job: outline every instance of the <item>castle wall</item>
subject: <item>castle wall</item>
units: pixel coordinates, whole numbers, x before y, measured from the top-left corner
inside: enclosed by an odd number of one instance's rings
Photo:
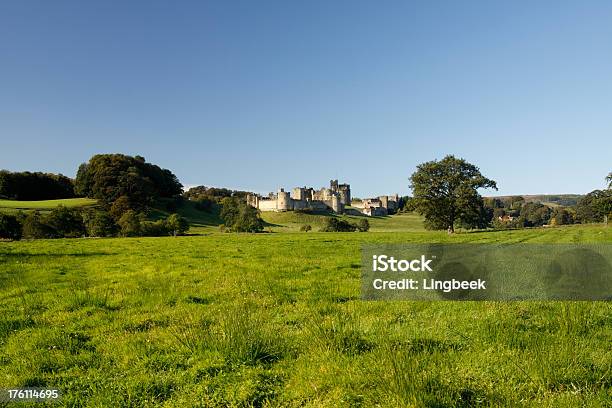
[[[277,207],[277,200],[259,200],[259,206],[258,208],[262,211],[276,211]]]
[[[329,209],[327,204],[325,202],[321,201],[311,201],[309,204],[313,211],[318,211],[323,212],[321,211],[326,211]]]
[[[350,206],[351,206],[357,209],[363,209],[365,207],[365,203],[362,199],[362,201],[357,201],[351,202]]]
[[[293,200],[293,209],[295,210],[299,210],[309,208],[309,206],[310,202],[305,200]]]

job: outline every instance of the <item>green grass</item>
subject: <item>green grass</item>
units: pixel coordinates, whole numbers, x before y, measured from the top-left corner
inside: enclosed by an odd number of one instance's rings
[[[37,201],[27,201],[5,200],[0,199],[0,212],[5,211],[9,212],[21,210],[31,210],[48,211],[60,205],[67,207],[85,207],[97,205],[97,200],[86,198],[74,198],[70,199],[47,200]]]
[[[262,212],[261,216],[267,224],[265,229],[274,232],[294,232],[298,231],[302,225],[310,224],[314,231],[318,231],[324,225],[327,218],[335,215],[327,214],[312,214],[289,211],[287,212]],[[369,221],[372,232],[398,232],[423,231],[423,218],[419,215],[410,213],[390,216],[376,217],[345,215],[340,217],[355,223],[359,220],[364,218]]]
[[[432,407],[505,406],[555,407],[606,406],[612,405],[612,305],[602,302],[371,302],[360,301],[360,248],[363,243],[454,242],[612,242],[612,228],[592,226],[457,234],[449,237],[445,232],[296,233],[274,234],[215,234],[178,238],[80,239],[0,242],[0,387],[36,386],[62,389],[64,401],[53,406],[184,407],[188,406],[319,407],[335,406]]]

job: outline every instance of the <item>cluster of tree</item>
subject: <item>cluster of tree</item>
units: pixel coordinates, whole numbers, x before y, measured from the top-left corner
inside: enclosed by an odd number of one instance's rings
[[[123,213],[128,210],[141,211],[145,210],[152,204],[154,200],[163,197],[176,197],[182,193],[182,186],[175,175],[169,170],[147,162],[140,156],[131,156],[120,154],[99,154],[93,156],[88,163],[84,163],[79,167],[75,183],[75,192],[79,195],[97,199],[108,209],[115,212],[119,211]]]
[[[182,235],[188,231],[189,227],[188,221],[178,214],[171,214],[165,219],[154,221],[148,221],[142,213],[137,213],[133,210],[129,210],[121,216],[117,222],[120,236],[126,237],[147,236],[173,236]]]
[[[201,186],[197,186],[191,188],[182,195],[189,200],[197,200],[203,198],[209,198],[214,200],[220,203],[224,198],[231,197],[235,197],[243,199],[246,199],[246,196],[251,192],[221,188]]]
[[[494,198],[490,197],[485,199],[485,206],[491,215],[489,226],[498,229],[536,227],[547,225],[568,225],[578,222],[575,209],[571,207],[557,206],[552,207],[538,202],[526,202],[523,196],[509,196],[507,197]]]
[[[364,218],[360,219],[357,223],[352,223],[344,219],[333,217],[328,217],[325,224],[320,231],[323,232],[353,232],[357,231],[361,232],[365,232],[369,231],[370,226],[368,220]]]
[[[71,198],[75,196],[73,181],[64,175],[38,172],[10,172],[3,169],[0,173],[0,198],[19,200],[42,200]]]
[[[183,194],[185,198],[196,203],[196,208],[202,211],[210,212],[226,198],[236,198],[245,201],[246,196],[251,193],[244,191],[234,190],[223,188],[201,186],[197,186],[191,188]]]
[[[87,232],[81,212],[75,209],[60,206],[47,213],[41,213],[37,211],[33,211],[26,213],[20,211],[17,215],[5,214],[0,214],[0,238],[17,240],[22,238],[29,239],[43,239],[80,237],[85,236]]]
[[[612,219],[612,181],[609,189],[603,190],[594,190],[583,197],[578,203],[576,207],[576,221],[582,223],[592,223],[603,222],[607,218],[608,220]],[[610,179],[610,175],[606,178]]]
[[[405,213],[412,212],[417,210],[415,204],[413,197],[409,196],[403,196],[399,198],[398,209],[398,213]]]
[[[221,202],[222,209],[220,215],[224,222],[224,224],[220,227],[224,230],[235,232],[259,232],[263,231],[264,223],[259,214],[259,210],[249,205],[243,200],[235,196],[228,197],[225,197]]]
[[[0,214],[0,238],[16,240],[21,239],[42,239],[88,237],[141,236],[163,236],[184,234],[189,228],[188,222],[178,214],[172,214],[163,220],[153,221],[147,221],[143,215],[130,210],[122,214],[118,219],[114,219],[108,211],[97,209],[88,209],[84,210],[59,206],[47,213],[42,213],[34,211],[26,213],[21,212],[16,215]]]

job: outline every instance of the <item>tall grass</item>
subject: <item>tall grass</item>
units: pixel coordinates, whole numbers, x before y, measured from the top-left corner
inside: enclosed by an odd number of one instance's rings
[[[251,406],[283,407],[372,406],[390,407],[605,406],[612,405],[612,353],[611,349],[612,307],[608,302],[368,302],[360,300],[360,248],[363,243],[440,242],[612,242],[612,228],[586,227],[447,235],[434,232],[355,233],[225,234],[183,238],[79,239],[0,243],[0,387],[40,386],[61,388],[65,399],[54,406],[208,407]]]

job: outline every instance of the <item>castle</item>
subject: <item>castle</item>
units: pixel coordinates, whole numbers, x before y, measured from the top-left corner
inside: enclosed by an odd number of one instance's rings
[[[339,184],[337,180],[330,180],[330,188],[323,188],[316,190],[310,187],[296,187],[289,193],[282,188],[276,193],[269,193],[266,197],[256,194],[247,194],[247,203],[252,206],[262,211],[283,211],[306,210],[322,212],[329,211],[336,213],[344,213],[347,206],[353,207],[353,212],[357,211],[362,214],[370,216],[383,216],[396,211],[399,207],[399,198],[397,194],[390,196],[382,196],[352,202],[350,184]]]
[[[399,198],[398,194],[390,196],[388,195],[364,199],[358,202],[353,202],[351,205],[360,212],[365,215],[372,216],[383,216],[395,213],[399,208]]]
[[[309,187],[297,187],[293,189],[291,193],[287,192],[282,188],[276,193],[270,193],[266,198],[256,194],[247,196],[247,203],[252,206],[262,211],[283,211],[302,210],[306,209],[314,211],[332,211],[336,213],[343,213],[346,206],[351,204],[350,184],[339,184],[337,180],[330,180],[330,188],[321,188],[319,191]]]

